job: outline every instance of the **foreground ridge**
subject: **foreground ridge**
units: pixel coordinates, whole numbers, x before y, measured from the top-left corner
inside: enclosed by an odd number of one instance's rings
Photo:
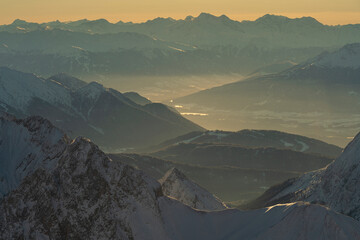
[[[19,185],[0,200],[0,239],[60,239],[64,238],[71,239],[293,239],[299,237],[307,239],[360,239],[360,223],[351,218],[337,213],[321,206],[305,203],[293,203],[245,212],[234,209],[210,212],[198,211],[163,195],[160,183],[149,177],[144,173],[118,161],[113,161],[88,139],[79,137],[74,140],[64,143],[64,149],[54,161],[54,168],[47,168],[40,166],[24,177]],[[21,125],[10,125],[20,120],[8,118],[1,118],[3,129],[0,133],[0,139],[4,139],[4,132],[15,132],[22,129]],[[29,129],[35,132],[41,131],[37,124],[43,120],[46,126],[46,120],[36,117],[28,120]],[[48,131],[38,143],[42,145],[49,138],[54,135],[54,131]],[[6,142],[8,148],[13,147],[16,142]],[[0,146],[4,149],[4,141],[0,141]],[[35,155],[33,161],[37,162],[39,158]],[[26,149],[30,155],[33,148]]]

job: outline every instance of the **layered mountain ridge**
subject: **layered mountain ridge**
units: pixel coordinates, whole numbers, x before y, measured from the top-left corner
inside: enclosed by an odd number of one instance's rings
[[[46,117],[56,125],[72,136],[82,135],[90,138],[100,145],[105,146],[110,150],[140,146],[156,142],[160,142],[171,137],[184,133],[203,129],[197,125],[184,118],[177,112],[161,104],[150,103],[144,106],[139,105],[114,89],[108,89],[97,82],[83,83],[78,79],[64,75],[59,75],[46,79],[30,74],[24,73],[6,68],[0,68],[0,109],[20,117],[32,115],[38,115]]]
[[[135,32],[151,36],[169,41],[175,41],[193,45],[225,45],[230,44],[237,45],[246,44],[250,39],[257,40],[257,42],[266,45],[274,46],[276,37],[268,35],[271,31],[275,31],[282,35],[283,39],[279,38],[281,44],[309,45],[310,41],[313,46],[319,45],[320,39],[327,45],[334,45],[338,44],[343,45],[350,42],[344,39],[358,38],[357,31],[359,28],[358,24],[333,26],[323,25],[315,19],[311,17],[296,18],[292,19],[287,17],[267,14],[254,21],[240,21],[233,20],[224,15],[217,16],[207,13],[201,13],[198,17],[189,16],[184,19],[177,20],[170,18],[157,18],[141,23],[126,23],[120,22],[116,24],[110,23],[104,19],[92,20],[82,20],[71,22],[66,22],[30,23],[20,20],[15,20],[12,24],[0,26],[0,31],[17,32],[27,32],[43,30],[68,30],[78,32],[103,34],[125,32]],[[303,41],[302,43],[295,37],[295,33],[300,31],[308,34],[300,35]],[[210,33],[216,29],[224,39],[221,43],[218,36],[212,33]],[[196,30],[198,33],[196,37],[190,37]],[[306,36],[313,35],[313,39]],[[293,42],[284,40],[293,39]],[[187,32],[187,36],[183,34]]]
[[[305,238],[328,239],[356,239],[360,237],[359,222],[320,206],[303,203],[295,203],[284,205],[279,205],[264,209],[243,212],[234,209],[214,212],[205,212],[197,211],[177,201],[163,196],[159,183],[142,172],[107,157],[95,144],[84,138],[78,138],[64,145],[65,149],[59,156],[56,166],[52,169],[40,168],[34,169],[33,173],[26,176],[17,188],[1,199],[0,206],[0,237],[5,239],[18,238],[35,238],[39,239],[62,238],[68,238],[89,239],[93,238],[122,239],[231,239],[270,239],[276,237],[280,239],[289,239],[299,235]],[[41,131],[37,126],[43,119],[33,118],[28,120],[31,126],[28,130]],[[49,130],[47,138],[41,138],[40,143],[44,144],[54,134]],[[10,117],[3,117],[1,121],[12,122],[19,121]],[[35,157],[33,161],[40,160]],[[4,136],[2,130],[0,136]],[[4,146],[2,141],[0,147]]]
[[[92,20],[82,20],[71,22],[30,23],[20,20],[15,20],[12,24],[0,26],[0,65],[12,67],[22,71],[26,71],[48,76],[61,72],[65,72],[78,76],[90,76],[94,74],[111,78],[116,74],[137,75],[178,75],[201,74],[227,74],[231,73],[248,74],[261,67],[288,61],[299,63],[315,56],[326,50],[332,50],[343,45],[360,41],[359,25],[330,26],[324,25],[310,17],[293,19],[282,16],[266,15],[254,21],[245,21],[239,22],[231,19],[224,15],[219,16],[203,13],[196,17],[190,16],[182,20],[177,20],[169,18],[158,18],[141,23],[110,23],[104,19]]]
[[[359,43],[353,43],[345,46],[335,51],[325,53],[281,72],[260,76],[253,76],[237,82],[205,90],[174,100],[174,104],[183,106],[184,111],[193,112],[199,112],[203,109],[215,117],[221,116],[229,122],[206,119],[211,125],[206,126],[202,121],[197,122],[208,128],[220,128],[219,124],[229,123],[234,128],[244,125],[248,128],[269,128],[306,135],[342,146],[346,145],[351,137],[357,133],[359,125],[357,112],[360,102],[359,96],[360,91],[359,87],[360,65],[358,60],[360,56]],[[239,117],[243,120],[242,124],[235,124]]]

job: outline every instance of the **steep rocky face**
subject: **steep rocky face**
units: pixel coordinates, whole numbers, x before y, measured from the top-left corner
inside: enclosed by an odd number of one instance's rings
[[[52,171],[45,170],[40,168],[26,178],[21,186],[4,199],[0,212],[2,225],[1,223],[1,239],[18,238],[37,238],[46,236],[52,239],[68,238],[73,239],[95,239],[108,238],[129,239],[153,236],[165,238],[156,198],[161,195],[160,185],[154,180],[128,166],[112,161],[92,143],[85,139],[79,138],[71,143],[61,157],[56,168]],[[16,211],[7,211],[10,209],[16,209]],[[147,224],[151,223],[151,227]]]
[[[218,198],[187,178],[182,172],[175,168],[172,168],[165,174],[163,178],[159,180],[161,184],[163,193],[168,196],[177,200],[193,208],[201,210],[221,210],[226,209],[226,205]]]
[[[308,173],[296,179],[289,180],[280,185],[276,186],[270,189],[262,196],[253,202],[253,206],[260,207],[262,206],[275,204],[281,202],[304,201],[319,203],[329,206],[332,209],[350,216],[358,220],[360,219],[360,208],[359,206],[360,196],[360,135],[359,133],[345,149],[342,155],[326,168],[316,171]]]
[[[0,114],[0,198],[5,195],[18,186],[24,177],[33,173],[37,168],[52,169],[55,167],[60,156],[64,151],[69,140],[67,136],[61,131],[53,126],[49,121],[39,117],[30,117],[23,120],[19,120],[7,114],[2,114],[2,117]]]
[[[360,239],[360,226],[359,222],[320,206],[301,203],[284,204],[258,210],[243,212],[234,209],[230,210],[211,212],[201,212],[188,207],[177,201],[161,196],[160,185],[154,180],[149,178],[139,171],[108,158],[92,143],[84,139],[78,138],[69,147],[59,162],[58,167],[51,172],[39,169],[32,175],[26,178],[19,188],[3,199],[0,205],[0,238],[5,239],[23,238],[50,239],[181,239],[295,239],[300,236],[306,239]]]

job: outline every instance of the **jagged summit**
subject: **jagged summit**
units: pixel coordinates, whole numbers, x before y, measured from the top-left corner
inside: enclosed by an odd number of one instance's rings
[[[159,180],[162,186],[162,190],[165,195],[174,198],[183,203],[193,208],[201,210],[221,210],[227,208],[225,204],[215,196],[206,190],[190,180],[179,170],[177,168],[173,168],[167,171],[162,179]]]

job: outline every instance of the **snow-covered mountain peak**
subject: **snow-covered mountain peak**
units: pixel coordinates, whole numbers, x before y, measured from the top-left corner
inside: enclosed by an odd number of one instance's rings
[[[104,92],[106,91],[106,88],[101,84],[97,82],[92,82],[84,86],[77,90],[77,93],[84,97],[95,100],[96,99]]]
[[[359,69],[360,67],[360,43],[352,43],[354,44],[349,44],[333,52],[325,54],[322,54],[312,62],[312,65],[328,68],[344,68]]]
[[[112,161],[89,140],[77,137],[71,144],[67,144],[65,149],[59,156],[58,163],[54,169],[50,170],[39,168],[32,174],[26,177],[20,187],[3,199],[7,203],[0,206],[0,238],[12,238],[16,236],[25,238],[41,238],[45,236],[56,239],[66,236],[70,238],[85,239],[168,239],[164,233],[156,200],[161,194],[160,186],[157,181],[148,177],[143,173],[119,162]],[[11,204],[11,208],[22,210],[24,214],[20,216],[3,210]],[[66,233],[62,230],[64,221],[68,223]],[[1,224],[6,219],[7,225]],[[18,231],[19,227],[25,230]]]
[[[217,197],[210,193],[206,190],[190,180],[179,170],[175,168],[172,168],[165,174],[163,178],[159,180],[162,186],[162,190],[165,195],[174,198],[183,203],[193,208],[201,210],[217,210],[226,209],[226,205],[220,201]]]

